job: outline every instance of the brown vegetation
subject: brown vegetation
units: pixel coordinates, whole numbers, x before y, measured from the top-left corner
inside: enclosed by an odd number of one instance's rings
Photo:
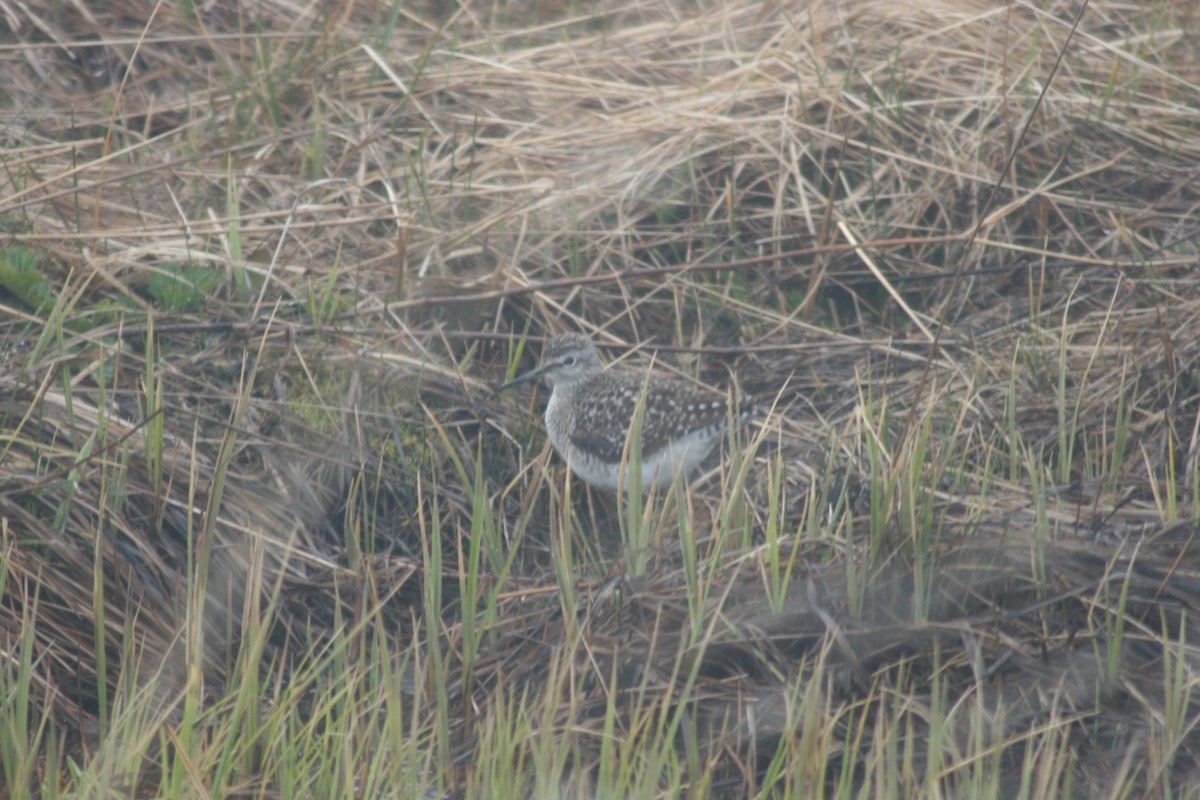
[[[982,780],[997,797],[1200,792],[1198,507],[1200,434],[1198,13],[1190,3],[1095,1],[1082,9],[1011,2],[642,3],[618,1],[577,9],[357,3],[308,5],[0,4],[3,135],[0,212],[0,687],[11,693],[25,663],[32,743],[85,763],[99,759],[127,694],[148,697],[145,751],[186,747],[180,722],[231,707],[248,676],[262,679],[264,708],[323,658],[367,659],[376,646],[397,655],[395,684],[408,707],[368,701],[415,731],[446,727],[425,744],[449,794],[478,793],[491,738],[519,702],[535,702],[571,754],[555,784],[569,797],[601,786],[606,740],[647,750],[665,740],[693,792],[747,796],[773,781],[773,759],[798,762],[811,792],[865,783],[907,795],[972,792]],[[540,429],[540,401],[491,389],[565,329],[591,334],[605,353],[754,393],[770,407],[717,476],[647,506],[657,545],[649,578],[623,580],[625,507],[567,482]],[[230,793],[282,792],[267,768]],[[168,786],[159,762],[138,772],[147,787]],[[647,708],[676,725],[645,730]]]

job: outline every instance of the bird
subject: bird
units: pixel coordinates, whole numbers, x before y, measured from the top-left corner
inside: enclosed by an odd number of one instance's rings
[[[729,397],[664,376],[603,367],[593,341],[580,333],[568,333],[553,338],[546,346],[539,366],[497,387],[500,392],[518,384],[545,378],[553,388],[545,414],[546,429],[553,446],[575,474],[586,483],[605,490],[629,489],[629,475],[623,475],[623,458],[639,401],[644,396],[641,436],[641,489],[669,487],[676,477],[685,478],[713,451],[732,424],[741,424],[751,415],[750,403],[735,405],[736,413],[731,414]]]

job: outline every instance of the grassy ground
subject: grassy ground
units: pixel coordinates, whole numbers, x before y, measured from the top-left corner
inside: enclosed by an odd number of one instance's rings
[[[1190,2],[1099,0],[1083,6],[958,1],[791,3],[404,4],[364,1],[335,4],[0,3],[0,142],[0,797],[1143,797],[1200,797],[1200,541],[1200,282],[1199,278],[1200,14]],[[591,334],[607,358],[756,396],[764,410],[689,487],[621,500],[571,481],[540,428],[545,391],[496,394],[494,385],[534,363],[545,337],[570,329]]]

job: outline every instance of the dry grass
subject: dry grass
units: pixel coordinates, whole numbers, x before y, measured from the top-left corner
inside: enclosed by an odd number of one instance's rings
[[[1013,2],[655,3],[631,1],[579,7],[353,4],[0,5],[3,116],[0,209],[0,679],[9,744],[0,747],[9,798],[134,786],[147,795],[394,794],[620,796],[1193,796],[1200,791],[1197,698],[1200,286],[1196,279],[1200,148],[1198,13],[1189,3],[1092,1],[1072,28],[1074,8]],[[591,333],[608,354],[757,394],[769,408],[718,477],[649,504],[641,522],[608,497],[568,485],[539,428],[540,401],[490,388],[562,330]],[[649,578],[626,581],[620,530],[644,523],[657,545]],[[340,770],[304,758],[333,732],[343,733]]]

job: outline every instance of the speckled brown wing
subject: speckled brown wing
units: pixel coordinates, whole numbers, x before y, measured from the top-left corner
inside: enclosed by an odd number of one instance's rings
[[[714,393],[696,389],[677,381],[655,381],[646,386],[642,375],[611,373],[596,377],[592,385],[585,386],[578,396],[575,425],[570,434],[570,442],[576,447],[607,463],[619,463],[640,395],[645,389],[647,393],[642,428],[642,456],[647,457],[688,434],[702,430],[721,430],[727,423],[727,400]]]
[[[574,425],[569,434],[571,445],[603,462],[615,464],[620,462],[642,384],[637,376],[608,372],[591,379],[577,392]]]
[[[654,453],[692,433],[700,432],[716,434],[725,430],[728,424],[727,398],[714,392],[697,389],[680,382],[655,384],[649,391],[643,425],[643,456]]]

